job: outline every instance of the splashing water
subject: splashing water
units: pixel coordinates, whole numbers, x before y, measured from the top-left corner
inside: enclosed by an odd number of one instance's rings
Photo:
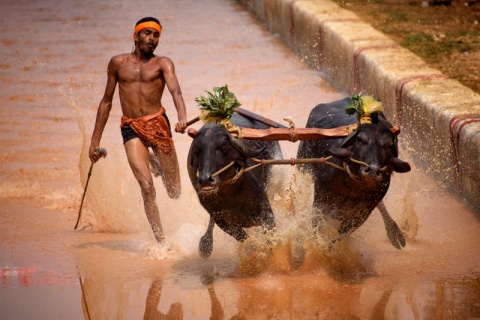
[[[283,274],[297,270],[302,273],[317,272],[324,272],[332,276],[350,280],[359,280],[367,271],[357,253],[350,248],[347,241],[341,241],[331,245],[330,240],[339,234],[331,226],[329,232],[333,234],[328,238],[325,230],[323,235],[318,237],[311,227],[311,207],[313,196],[311,190],[313,183],[311,175],[301,172],[295,168],[288,170],[279,166],[272,168],[273,176],[268,188],[272,206],[276,216],[277,229],[274,234],[266,234],[264,230],[249,231],[250,238],[243,243],[238,245],[237,252],[240,260],[238,271],[242,274],[249,276],[261,274]]]

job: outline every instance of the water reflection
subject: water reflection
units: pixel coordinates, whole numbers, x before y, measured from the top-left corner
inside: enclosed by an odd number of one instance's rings
[[[435,288],[435,303],[431,308],[430,312],[435,315],[437,319],[440,318],[445,319],[449,318],[462,319],[469,319],[480,318],[480,274],[477,274],[470,277],[455,279],[443,279],[436,281]]]
[[[77,282],[79,315],[72,314],[72,318],[97,319],[214,319],[401,319],[470,319],[480,317],[480,273],[454,276],[430,276],[424,279],[418,274],[406,273],[388,276],[377,276],[359,254],[360,266],[350,258],[307,249],[303,264],[295,270],[264,267],[256,274],[243,275],[238,254],[207,260],[189,257],[176,259],[169,262],[143,259],[143,248],[122,239],[91,242],[76,247],[80,264]],[[47,287],[58,287],[63,292],[76,284],[59,282],[59,271],[42,269],[30,264],[20,267],[2,267],[0,274],[1,312],[2,318],[14,318],[16,313],[11,308],[19,303],[13,295],[4,295],[4,288],[21,288],[25,291],[42,292]],[[276,252],[273,259],[284,258]],[[101,254],[105,257],[104,261],[96,260]]]
[[[86,319],[91,320],[90,312],[89,310],[87,301],[83,284],[83,281],[81,277],[79,277],[79,281],[81,289],[82,297],[82,309],[83,309],[86,316]]]
[[[222,319],[406,319],[464,319],[480,317],[480,273],[454,276],[444,276],[430,272],[428,277],[422,277],[418,273],[406,271],[398,274],[385,275],[377,274],[375,265],[350,241],[340,242],[331,250],[304,242],[303,262],[295,269],[290,264],[292,244],[278,242],[276,247],[268,252],[267,258],[257,252],[263,247],[245,250],[239,244],[237,251],[219,258],[203,259],[191,256],[163,260],[149,259],[144,256],[148,246],[144,241],[124,235],[98,234],[98,241],[91,241],[92,235],[87,236],[89,241],[74,245],[79,266],[78,301],[84,319]],[[2,288],[20,286],[34,290],[31,286],[59,285],[45,280],[46,272],[29,266],[22,268],[2,268],[1,279]],[[397,263],[414,263],[396,255]],[[258,255],[262,257],[260,262],[255,260]],[[53,278],[59,275],[49,272]],[[390,251],[389,243],[384,244]],[[29,275],[26,283],[24,275]]]
[[[191,314],[183,313],[183,310],[206,303],[211,308],[197,318],[224,319],[401,319],[407,318],[418,319],[436,318],[451,319],[464,319],[478,317],[480,313],[480,275],[476,274],[466,277],[438,279],[428,283],[420,281],[415,277],[407,276],[393,285],[381,278],[372,275],[356,282],[352,282],[350,277],[334,279],[327,274],[332,271],[318,269],[314,272],[295,271],[285,274],[264,273],[253,276],[242,275],[237,265],[226,260],[206,261],[198,260],[182,261],[174,266],[175,274],[183,279],[168,289],[175,296],[180,296],[193,287],[208,294],[208,304],[205,294],[194,296],[197,298],[171,304],[167,312],[159,313],[166,319],[191,319]],[[162,280],[158,278],[153,280],[147,298],[147,310],[145,319],[158,319],[150,316],[158,311],[161,298]]]
[[[183,309],[182,304],[177,302],[170,305],[170,307],[167,313],[163,313],[158,310],[158,306],[161,298],[163,279],[157,278],[153,280],[147,295],[145,312],[143,318],[146,319],[158,319],[175,320],[179,320],[183,319]]]

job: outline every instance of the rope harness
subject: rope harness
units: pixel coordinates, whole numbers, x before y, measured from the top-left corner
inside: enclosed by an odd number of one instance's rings
[[[249,167],[240,166],[240,170],[237,170],[235,176],[226,180],[221,181],[222,184],[232,184],[236,182],[243,174],[256,168],[260,166],[273,165],[285,165],[289,164],[293,166],[295,165],[312,164],[326,164],[331,166],[337,169],[344,171],[353,179],[360,179],[358,176],[352,173],[349,166],[349,162],[353,162],[364,166],[368,168],[370,167],[370,165],[362,161],[357,160],[353,158],[349,158],[348,161],[343,161],[343,167],[329,161],[333,156],[327,156],[329,157],[313,158],[297,159],[293,158],[289,159],[262,159],[250,158],[257,163]],[[234,160],[211,176],[214,177],[222,173],[235,164],[235,161]],[[387,170],[389,166],[385,166],[378,170],[383,172]]]

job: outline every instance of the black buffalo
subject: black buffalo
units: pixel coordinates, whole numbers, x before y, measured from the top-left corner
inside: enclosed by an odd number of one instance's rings
[[[211,255],[213,247],[213,229],[215,224],[228,234],[241,243],[249,237],[243,229],[256,226],[262,226],[271,231],[275,228],[274,214],[268,199],[266,190],[270,175],[270,168],[261,166],[241,174],[242,169],[256,164],[251,158],[270,159],[281,156],[280,144],[276,141],[240,140],[234,137],[223,127],[210,125],[206,125],[196,133],[191,144],[187,162],[189,177],[201,204],[210,215],[208,228],[205,234],[201,239],[199,245],[199,254],[205,258]],[[250,120],[235,113],[230,120],[233,125],[246,128],[262,129],[267,128],[264,124]],[[216,172],[230,164],[233,160],[234,164],[225,171],[214,176]]]
[[[330,161],[346,169],[342,170],[325,164],[319,165],[307,165],[303,168],[314,175],[313,227],[319,231],[327,219],[335,227],[339,234],[339,238],[333,239],[333,243],[356,230],[367,220],[373,210],[378,206],[384,221],[388,237],[393,245],[399,249],[406,244],[404,237],[396,222],[389,216],[382,201],[389,188],[391,176],[394,171],[402,173],[410,171],[410,165],[398,158],[397,138],[390,129],[392,125],[388,123],[383,114],[379,114],[377,123],[360,125],[354,132],[344,139],[305,141],[300,142],[297,157],[302,158],[318,158],[333,155]],[[341,100],[325,104],[319,104],[310,112],[306,127],[311,128],[332,128],[357,123],[356,115],[347,115],[345,109],[353,101],[349,97]],[[358,163],[351,160],[357,160],[364,163]]]

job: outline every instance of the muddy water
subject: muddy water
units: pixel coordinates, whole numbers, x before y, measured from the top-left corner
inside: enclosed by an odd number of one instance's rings
[[[141,17],[151,15],[161,19],[164,29],[157,53],[172,57],[191,119],[199,113],[193,99],[216,86],[228,84],[245,108],[280,122],[290,115],[299,126],[304,126],[310,109],[318,103],[336,100],[344,96],[314,71],[310,70],[273,35],[269,33],[242,8],[230,1],[83,1],[53,0],[49,1],[3,0],[1,4],[0,118],[0,319],[129,319],[165,317],[169,319],[347,319],[463,319],[480,317],[480,225],[476,213],[416,167],[411,173],[395,175],[385,203],[407,238],[407,246],[399,252],[389,244],[379,213],[375,211],[365,224],[331,253],[309,241],[311,180],[296,173],[293,167],[276,167],[269,195],[277,217],[279,235],[277,247],[267,251],[259,230],[249,229],[252,240],[242,247],[220,231],[214,231],[214,252],[208,260],[197,257],[198,242],[208,223],[208,215],[199,204],[185,171],[185,163],[190,137],[174,133],[182,174],[182,195],[178,201],[167,198],[161,179],[155,182],[162,220],[168,241],[168,248],[156,245],[144,215],[140,191],[128,167],[118,127],[120,114],[117,96],[102,142],[109,155],[94,165],[78,231],[73,230],[90,163],[85,153],[93,126],[96,109],[105,85],[107,63],[112,55],[131,51],[133,24]],[[298,143],[282,142],[284,157],[295,157]],[[163,100],[171,119],[177,118],[168,93]],[[414,151],[401,153],[407,161],[414,156]]]

